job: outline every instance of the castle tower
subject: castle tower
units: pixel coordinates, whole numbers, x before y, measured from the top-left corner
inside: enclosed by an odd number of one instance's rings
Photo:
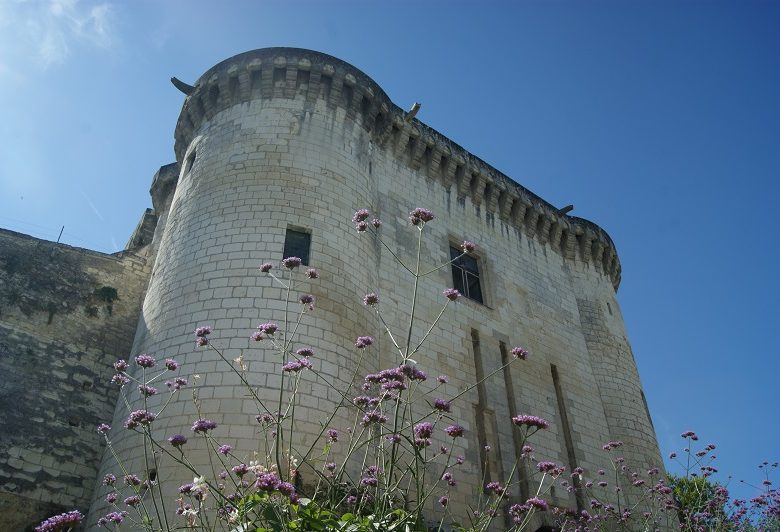
[[[583,469],[590,476],[609,462],[601,447],[607,440],[623,440],[627,463],[636,470],[662,464],[615,294],[620,280],[620,265],[614,245],[604,230],[584,219],[568,216],[428,126],[405,115],[373,80],[351,65],[322,53],[292,48],[268,48],[240,54],[212,67],[191,87],[179,84],[187,94],[177,126],[175,150],[180,172],[169,208],[160,218],[154,238],[157,253],[130,357],[144,353],[176,359],[192,385],[196,374],[200,413],[196,411],[189,391],[180,391],[153,425],[159,439],[178,433],[191,435],[191,422],[200,415],[219,423],[213,436],[246,455],[258,447],[257,408],[229,367],[213,351],[195,348],[194,329],[207,323],[215,329],[210,339],[230,361],[242,355],[259,396],[271,399],[277,392],[282,359],[249,339],[257,323],[283,320],[283,291],[256,270],[261,262],[279,263],[286,249],[309,249],[308,265],[319,269],[320,279],[299,288],[315,296],[316,307],[300,331],[300,344],[315,348],[318,368],[335,382],[348,382],[355,367],[354,337],[375,335],[382,354],[365,365],[367,370],[388,367],[395,363],[375,319],[359,304],[365,292],[378,291],[392,326],[401,326],[401,313],[411,296],[411,286],[386,250],[369,234],[357,235],[350,216],[364,206],[383,218],[382,234],[395,254],[412,257],[414,242],[405,214],[415,207],[427,207],[436,214],[422,251],[423,262],[433,265],[450,260],[451,247],[468,238],[480,246],[469,263],[439,270],[421,283],[421,315],[429,324],[440,307],[442,290],[455,285],[467,293],[443,318],[418,365],[432,376],[443,374],[450,378],[442,393],[452,396],[502,365],[514,345],[526,345],[532,354],[528,361],[511,365],[458,399],[452,413],[467,430],[462,451],[468,461],[450,498],[452,507],[466,509],[486,479],[502,480],[521,451],[509,418],[522,412],[550,419],[552,428],[534,439],[536,457]],[[303,389],[305,417],[299,428],[303,444],[315,440],[323,421],[341,399],[333,388],[311,377]],[[112,442],[130,471],[143,471],[145,458],[137,437],[121,428],[128,412],[120,401],[113,420]],[[169,492],[193,478],[191,472],[164,460],[156,476]],[[191,438],[187,453],[197,468],[212,471],[202,438]],[[551,500],[560,507],[577,508],[583,502],[558,488]],[[97,487],[89,523],[106,511],[103,487]],[[116,470],[112,456],[106,452],[99,476]],[[338,417],[331,424],[344,430],[349,420]],[[160,394],[149,401],[153,411],[165,398]]]

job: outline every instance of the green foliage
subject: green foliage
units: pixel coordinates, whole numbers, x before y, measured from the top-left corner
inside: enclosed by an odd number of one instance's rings
[[[725,509],[727,499],[718,494],[719,485],[703,477],[686,477],[667,474],[667,484],[673,489],[672,496],[677,505],[677,513],[682,527],[686,528],[693,525],[693,517],[705,513],[709,514],[705,521],[711,526],[719,525],[718,530],[729,530],[722,527],[727,519],[727,513]],[[696,524],[697,530],[701,521]]]
[[[368,515],[364,516],[349,512],[341,514],[322,506],[316,502],[305,498],[294,504],[270,496],[254,493],[241,499],[238,505],[239,519],[249,523],[236,528],[232,532],[273,532],[281,529],[305,532],[333,531],[354,532],[380,532],[384,531],[423,532],[427,530],[424,524],[415,522],[407,511],[395,509],[382,516]]]

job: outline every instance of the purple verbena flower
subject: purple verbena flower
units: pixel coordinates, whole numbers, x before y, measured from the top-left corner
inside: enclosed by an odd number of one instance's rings
[[[116,480],[116,476],[110,473],[105,475],[103,481],[103,485],[112,486],[115,484]]]
[[[278,487],[281,481],[280,480],[276,473],[270,472],[258,474],[255,484],[255,487],[262,491],[266,491],[268,492],[275,491]]]
[[[138,386],[139,391],[143,396],[148,397],[157,394],[158,390],[154,387],[148,385],[142,384]]]
[[[111,429],[110,425],[104,423],[97,425],[97,432],[100,434],[104,435],[108,433]]]
[[[218,452],[226,456],[229,454],[232,449],[232,446],[228,444],[224,444],[226,445],[222,445],[218,448]]]
[[[137,365],[145,368],[150,368],[156,366],[156,360],[148,354],[142,354],[134,358]]]
[[[373,411],[366,412],[362,419],[362,425],[367,426],[373,423],[384,423],[387,421],[387,417],[380,412],[376,410],[371,410]]]
[[[549,426],[549,422],[537,416],[529,415],[520,415],[512,417],[512,422],[516,425],[521,427],[524,426],[540,429],[547,429]]]
[[[398,391],[407,389],[407,385],[404,382],[392,380],[390,381],[386,381],[381,384],[381,389],[389,391],[395,390]]]
[[[439,503],[442,507],[446,507],[448,504],[448,497],[446,496],[441,496],[438,500]]]
[[[504,492],[504,488],[499,482],[493,481],[486,484],[484,490],[485,492],[489,493],[491,492],[500,495]]]
[[[196,346],[199,347],[203,347],[209,344],[209,342],[208,338],[204,337],[197,337],[196,340]]]
[[[74,528],[82,522],[83,516],[79,511],[75,510],[50,517],[42,522],[35,528],[35,532],[52,532],[65,531]]]
[[[53,532],[63,530],[69,530],[76,527],[85,517],[77,510],[72,510],[72,511],[50,517],[44,521],[35,528],[35,532]]]
[[[434,408],[439,411],[444,412],[451,413],[451,403],[444,399],[436,399],[434,402]]]
[[[437,381],[442,384],[444,384],[448,382],[448,377],[444,375],[440,375],[437,377]]]
[[[308,347],[297,349],[296,354],[301,357],[311,357],[315,354],[312,348]]]
[[[282,263],[285,267],[289,269],[293,269],[299,267],[302,263],[302,259],[298,257],[292,256],[282,259]]]
[[[451,288],[446,288],[443,293],[448,300],[452,301],[456,301],[461,295],[461,294],[457,289]]]
[[[187,385],[187,380],[182,377],[176,377],[175,379],[167,381],[165,383],[167,387],[173,389],[171,390],[177,391],[181,389],[182,387]]]
[[[241,477],[246,474],[249,470],[249,466],[246,464],[242,463],[233,467],[232,468],[233,473],[240,477]]]
[[[378,218],[373,218],[371,222],[372,226],[376,229],[377,229],[382,225],[382,221]]]
[[[337,442],[339,434],[337,430],[335,429],[328,429],[327,433],[328,439],[331,442]]]
[[[445,431],[450,437],[454,438],[463,436],[465,431],[464,427],[457,425],[453,425],[446,428]]]
[[[272,263],[266,262],[264,263],[263,263],[259,266],[259,270],[264,273],[266,273],[270,272],[273,267]]]
[[[360,485],[364,487],[376,487],[378,484],[378,479],[374,477],[363,477],[360,481]]]
[[[554,462],[546,461],[542,461],[537,464],[537,471],[545,473],[551,473],[557,470],[559,466]]]
[[[410,380],[427,381],[427,374],[415,366],[412,366],[408,364],[405,364],[399,367],[402,373],[407,376]]]
[[[193,424],[191,430],[196,433],[200,432],[205,434],[207,432],[216,428],[217,427],[217,423],[211,420],[201,418],[196,420]]]
[[[530,507],[538,509],[543,511],[548,509],[548,505],[547,502],[540,498],[536,497],[532,497],[526,501],[526,505]]]
[[[430,438],[424,438],[416,437],[414,440],[414,446],[418,448],[422,448],[430,446],[432,442]]]
[[[114,362],[113,366],[116,371],[121,372],[125,371],[128,369],[128,365],[127,361],[123,359],[120,359],[115,362]]]
[[[372,292],[373,293],[368,293],[364,296],[363,300],[363,304],[367,306],[373,306],[378,304],[379,302],[379,298],[377,294]]]
[[[280,482],[277,487],[277,491],[291,499],[296,496],[296,490],[293,484],[286,482]]]
[[[361,222],[363,221],[356,223],[356,230],[361,233],[366,231],[368,228],[368,224],[365,222]]]
[[[125,423],[125,427],[129,429],[133,429],[140,425],[148,425],[153,422],[156,418],[155,414],[146,410],[137,410],[131,412],[128,417]]]
[[[299,298],[299,302],[305,305],[309,305],[313,303],[314,299],[314,297],[310,294],[301,294]]]
[[[430,221],[434,219],[434,214],[430,210],[423,208],[418,207],[411,211],[409,215],[409,220],[411,224],[417,226],[423,223],[423,224]]]
[[[525,348],[521,347],[514,347],[511,351],[512,356],[517,359],[526,360],[528,356],[529,352]]]
[[[417,437],[422,438],[431,438],[433,431],[433,427],[432,423],[428,422],[422,422],[414,425],[414,431]]]
[[[171,359],[166,359],[165,361],[165,365],[167,369],[171,371],[176,371],[174,370],[178,369],[178,364],[175,360]]]
[[[125,511],[114,511],[116,512],[111,512],[102,517],[98,519],[97,524],[100,527],[104,527],[109,523],[113,523],[117,525],[121,524],[123,520],[129,513]]]
[[[278,324],[271,322],[259,324],[257,328],[263,333],[267,335],[273,335],[278,329]]]
[[[119,373],[112,376],[110,383],[111,382],[112,384],[116,384],[120,386],[124,386],[130,382],[130,379],[126,376],[123,374]]]
[[[128,486],[137,486],[141,484],[141,482],[140,478],[136,475],[132,474],[129,474],[124,476],[124,483]]]
[[[317,279],[319,278],[319,274],[317,270],[313,268],[308,268],[310,269],[307,269],[305,274],[307,278],[312,279]]]
[[[201,326],[196,328],[195,333],[196,337],[203,337],[207,336],[211,334],[212,330],[211,326]]]
[[[373,344],[374,338],[370,336],[360,336],[355,340],[355,345],[358,349],[362,349],[369,346]]]
[[[260,415],[255,416],[258,423],[262,423],[269,424],[273,422],[274,422],[274,416],[269,413],[264,413]]]
[[[255,331],[251,334],[250,338],[255,341],[259,341],[263,340],[264,336],[262,332],[260,331]]]
[[[474,251],[477,245],[473,242],[468,240],[464,240],[461,246],[462,251],[465,253],[469,253]]]
[[[124,499],[124,503],[128,506],[134,507],[141,503],[141,497],[137,495],[133,495],[128,497]]]
[[[184,435],[180,434],[176,434],[168,438],[168,441],[172,446],[176,447],[180,447],[187,443],[187,439]]]
[[[530,508],[525,504],[513,504],[508,511],[513,520],[514,524],[519,524],[523,522],[524,518],[524,514],[528,512]]]
[[[291,361],[287,363],[282,366],[283,371],[290,372],[297,372],[303,369],[312,369],[312,363],[305,357],[300,359]]]
[[[370,214],[368,210],[366,209],[359,209],[359,210],[355,212],[352,218],[352,222],[356,223],[364,221],[368,218]]]

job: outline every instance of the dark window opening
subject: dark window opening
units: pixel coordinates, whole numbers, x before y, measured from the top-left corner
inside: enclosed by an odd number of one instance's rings
[[[193,150],[187,159],[185,165],[185,174],[190,172],[192,169],[194,165],[196,158],[196,150]]]
[[[450,249],[452,263],[453,287],[456,289],[464,296],[480,303],[484,303],[480,281],[480,274],[477,259],[469,255],[460,256],[462,253],[460,249],[452,247]]]
[[[299,257],[304,265],[309,265],[309,258],[311,239],[311,234],[302,230],[290,229],[289,227],[286,232],[284,248],[283,254],[283,258],[292,257]]]

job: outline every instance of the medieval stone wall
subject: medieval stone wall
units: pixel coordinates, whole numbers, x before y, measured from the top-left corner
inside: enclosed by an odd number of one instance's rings
[[[117,388],[109,385],[111,363],[130,349],[150,269],[145,250],[140,249],[109,255],[40,240],[6,230],[0,230],[0,375],[0,497],[0,530],[24,530],[56,512],[88,507],[104,443],[95,430],[97,424],[111,417],[117,398]]]

